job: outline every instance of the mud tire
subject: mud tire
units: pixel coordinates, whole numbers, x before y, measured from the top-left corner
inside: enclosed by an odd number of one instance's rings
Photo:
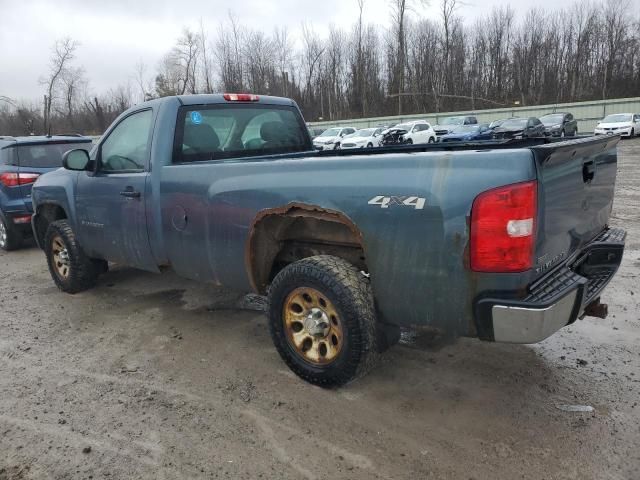
[[[288,265],[277,274],[269,290],[269,325],[272,339],[281,357],[293,372],[301,378],[313,384],[323,387],[335,387],[343,385],[363,376],[372,369],[379,357],[377,342],[377,327],[373,296],[369,280],[354,266],[341,258],[325,255],[321,255],[303,259]],[[287,297],[294,290],[300,287],[310,287],[322,293],[335,306],[343,324],[344,334],[344,344],[337,358],[327,365],[316,365],[304,360],[287,340],[283,319],[283,311]]]
[[[44,249],[50,273],[54,281],[60,290],[72,294],[78,293],[89,289],[95,286],[98,277],[104,267],[102,262],[93,260],[86,256],[76,239],[75,235],[67,220],[58,220],[53,222],[49,225],[45,235],[44,245]],[[60,239],[67,251],[69,261],[68,266],[69,268],[67,277],[60,275],[56,266],[53,253],[53,242],[56,237]]]

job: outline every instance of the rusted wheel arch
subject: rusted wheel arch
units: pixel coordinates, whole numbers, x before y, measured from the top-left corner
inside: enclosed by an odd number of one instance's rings
[[[274,265],[279,257],[296,242],[302,242],[307,248],[299,248],[295,253],[289,252],[290,256],[295,255],[295,260],[319,254],[331,254],[341,257],[366,271],[366,262],[363,235],[350,218],[341,212],[314,205],[294,202],[284,206],[262,210],[256,216],[250,227],[245,249],[245,265],[250,283],[255,292],[264,294],[274,272]]]

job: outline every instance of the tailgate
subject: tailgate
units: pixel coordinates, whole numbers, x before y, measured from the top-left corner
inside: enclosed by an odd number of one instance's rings
[[[592,137],[532,147],[537,163],[539,187],[539,205],[538,232],[535,256],[535,271],[539,274],[568,258],[600,233],[608,224],[613,202],[617,165],[616,145],[620,139],[616,137]]]

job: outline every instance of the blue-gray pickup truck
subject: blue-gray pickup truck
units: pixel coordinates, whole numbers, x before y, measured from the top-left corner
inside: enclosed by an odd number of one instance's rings
[[[607,307],[599,301],[602,292],[617,270],[624,251],[625,231],[609,227],[617,165],[617,136],[578,138],[567,141],[540,139],[439,144],[343,151],[315,151],[297,104],[288,99],[242,94],[174,96],[145,102],[121,114],[90,152],[75,149],[64,155],[64,168],[42,176],[33,187],[33,232],[44,252],[54,281],[65,292],[76,293],[93,286],[110,261],[157,273],[169,268],[188,278],[269,296],[269,325],[274,344],[285,362],[300,377],[322,386],[341,385],[370,370],[380,352],[397,340],[401,327],[432,327],[449,333],[499,342],[535,343],[585,315],[605,317]]]

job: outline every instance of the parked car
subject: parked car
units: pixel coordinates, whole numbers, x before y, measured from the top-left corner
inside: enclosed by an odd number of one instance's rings
[[[41,174],[62,167],[62,156],[65,151],[77,148],[90,148],[91,138],[74,135],[72,136],[50,136],[0,137],[0,249],[7,250],[12,250],[20,247],[24,238],[31,236],[31,227],[30,222],[32,211],[31,189],[33,184]]]
[[[594,131],[594,135],[606,135],[615,134],[630,138],[640,134],[640,114],[626,113],[622,113],[620,114],[612,114],[607,116],[601,121],[597,125]]]
[[[425,121],[419,120],[417,121],[409,122],[400,126],[405,125],[408,127],[406,133],[402,135],[401,141],[405,144],[417,144],[434,143],[437,139],[436,133],[430,124]]]
[[[545,115],[539,118],[545,128],[546,135],[556,137],[574,136],[577,134],[578,128],[577,122],[572,114],[564,112],[565,113],[553,113]]]
[[[516,118],[514,117],[508,117],[510,118],[506,118],[492,121],[489,125],[489,128],[493,130],[493,129],[497,128],[503,124],[501,123],[503,123],[511,118]]]
[[[318,150],[339,149],[343,138],[347,135],[355,133],[356,129],[352,127],[335,127],[326,130],[316,137],[313,141],[313,146]]]
[[[382,137],[381,133],[384,129],[380,127],[378,128],[373,128],[361,129],[350,135],[345,136],[342,141],[341,146],[342,149],[357,148],[371,148],[380,146]]]
[[[445,118],[433,127],[437,136],[444,135],[451,132],[454,127],[465,125],[473,125],[478,124],[476,116],[452,116]]]
[[[381,137],[380,146],[389,146],[398,145],[403,143],[403,135],[407,133],[408,126],[404,124],[398,124],[398,125],[390,127],[386,129],[381,132]]]
[[[382,145],[405,144],[419,144],[434,143],[437,138],[435,132],[429,123],[423,120],[417,120],[396,125],[396,126],[388,130],[382,141]]]
[[[269,296],[268,326],[281,359],[301,378],[321,386],[342,385],[369,371],[381,351],[399,338],[400,326],[424,326],[491,341],[534,344],[583,315],[606,315],[599,298],[621,262],[626,232],[608,227],[614,194],[618,136],[588,138],[557,145],[544,138],[499,148],[492,142],[461,150],[441,144],[353,151],[314,151],[300,111],[293,100],[244,94],[165,97],[136,105],[117,118],[90,153],[80,148],[64,154],[64,168],[40,177],[32,189],[35,212],[32,223],[38,244],[43,248],[53,281],[62,291],[74,293],[93,287],[107,260],[156,273],[170,267],[184,277]]]
[[[504,121],[501,125],[493,130],[492,138],[497,139],[527,138],[540,137],[545,135],[545,127],[537,117],[515,117]]]
[[[312,139],[314,139],[318,136],[322,134],[326,129],[323,127],[316,127],[309,125],[308,126],[309,133]]]
[[[481,124],[479,125],[464,125],[456,127],[448,134],[443,135],[439,137],[439,142],[469,141],[488,140],[492,138],[493,131],[489,128],[489,124]]]

